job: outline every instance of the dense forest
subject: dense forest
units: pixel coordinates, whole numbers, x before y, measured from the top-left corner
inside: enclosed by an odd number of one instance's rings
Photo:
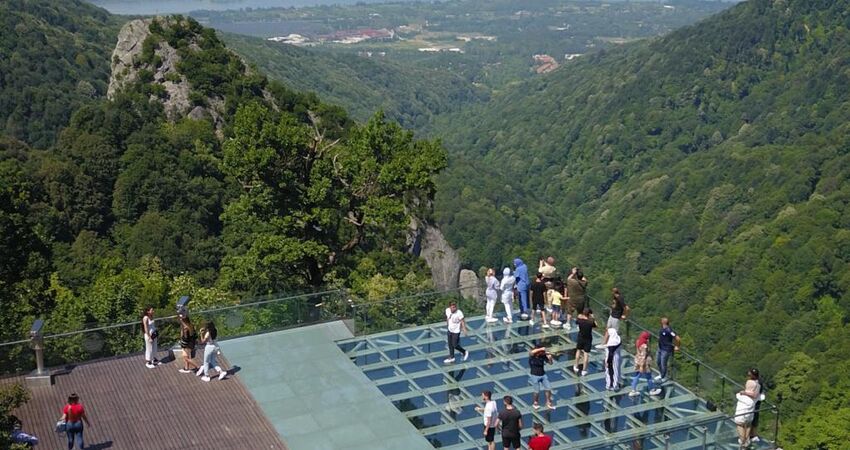
[[[849,1],[750,0],[703,22],[659,38],[595,52],[562,69],[484,97],[444,73],[417,83],[423,72],[339,56],[268,47],[257,55],[309,64],[269,64],[266,69],[284,79],[327,76],[325,81],[358,79],[372,90],[388,86],[382,95],[367,93],[351,82],[332,100],[355,105],[354,120],[342,109],[296,89],[334,90],[331,83],[282,86],[228,50],[215,32],[181,16],[152,22],[132,71],[138,76],[110,99],[105,98],[111,52],[122,20],[77,0],[41,0],[0,4],[2,84],[0,147],[0,315],[0,340],[19,339],[34,316],[45,316],[49,333],[80,328],[86,324],[136,320],[142,305],[166,306],[178,294],[191,293],[197,308],[237,302],[252,295],[325,287],[349,287],[354,294],[373,300],[430,286],[424,262],[403,252],[410,217],[429,218],[433,198],[437,219],[470,268],[505,265],[514,257],[557,256],[560,266],[583,265],[598,298],[615,284],[625,292],[638,321],[655,329],[659,314],[670,315],[687,349],[734,375],[758,365],[782,414],[784,448],[842,448],[848,442],[850,346],[850,199],[848,142],[850,41]],[[190,104],[203,112],[194,119],[166,110],[169,83],[190,86]],[[392,120],[416,127],[425,119],[450,151],[450,158],[437,141],[419,140]],[[162,64],[169,48],[180,58],[172,68]],[[451,84],[452,102],[432,93]]]
[[[742,3],[708,20],[658,39],[595,54],[569,68],[516,87],[481,107],[473,107],[438,124],[451,155],[450,170],[441,176],[437,202],[439,219],[451,242],[459,245],[465,262],[472,267],[503,265],[517,255],[533,260],[541,255],[556,254],[564,265],[582,265],[599,299],[615,284],[625,290],[639,320],[655,329],[658,315],[669,314],[683,334],[686,347],[732,374],[743,374],[748,366],[759,366],[786,418],[784,437],[796,448],[838,448],[847,444],[846,420],[850,411],[846,358],[840,356],[850,349],[850,255],[848,122],[850,118],[848,2],[775,1],[757,0]]]
[[[136,321],[144,305],[167,307],[179,295],[192,294],[195,309],[232,304],[255,295],[343,287],[364,300],[379,300],[397,293],[431,288],[430,274],[423,261],[405,252],[411,217],[428,221],[435,188],[432,176],[446,165],[446,153],[436,141],[419,140],[379,112],[362,123],[354,123],[341,108],[321,102],[315,95],[298,93],[257,73],[226,48],[214,31],[182,16],[144,22],[146,35],[131,67],[121,73],[124,86],[108,99],[102,96],[79,105],[58,133],[55,144],[43,148],[39,139],[28,141],[9,136],[0,139],[0,269],[0,299],[3,303],[1,341],[19,340],[35,317],[46,318],[46,333],[80,329],[86,325]],[[187,86],[192,117],[174,110],[169,87]],[[43,15],[67,3],[55,0],[18,4],[21,14]],[[76,2],[79,21],[87,11],[100,18],[101,11]],[[14,369],[15,355],[3,355],[4,371]],[[78,346],[64,350],[69,358],[80,357]],[[40,71],[41,67],[22,65],[23,70]]]
[[[316,92],[326,101],[341,105],[358,121],[365,121],[377,110],[382,110],[390,120],[397,121],[406,128],[421,130],[429,125],[436,116],[460,110],[465,104],[485,101],[489,93],[457,75],[445,71],[405,66],[393,62],[359,56],[355,54],[320,51],[275,43],[240,35],[226,34],[224,38],[228,46],[264,71],[270,77],[298,90]]]
[[[105,94],[110,71],[109,58],[122,20],[100,9],[89,6],[78,1],[56,2],[33,2],[21,0],[0,1],[0,116],[0,134],[30,143],[41,148],[46,148],[54,143],[59,129],[67,124],[73,112],[81,106]]]

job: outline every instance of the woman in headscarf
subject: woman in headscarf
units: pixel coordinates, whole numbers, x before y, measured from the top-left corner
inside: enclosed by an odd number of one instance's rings
[[[620,356],[621,339],[616,329],[612,328],[608,330],[608,341],[604,344],[606,347],[606,389],[613,391],[619,390],[620,371],[621,354]]]
[[[502,293],[501,300],[505,308],[506,313],[506,317],[503,319],[505,323],[512,323],[512,314],[511,307],[513,300],[514,292],[514,288],[516,281],[515,277],[511,273],[511,268],[505,267],[503,271],[503,277],[501,281],[500,289]]]
[[[640,378],[645,378],[648,383],[648,387],[650,395],[658,395],[662,390],[655,388],[651,374],[650,363],[651,359],[648,348],[651,337],[651,334],[647,331],[643,331],[640,335],[635,344],[635,374],[632,380],[629,396],[633,397],[641,395],[637,388]]]

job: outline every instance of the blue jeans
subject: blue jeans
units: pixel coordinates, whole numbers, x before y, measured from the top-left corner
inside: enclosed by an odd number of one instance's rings
[[[527,314],[529,309],[528,286],[519,287],[518,285],[518,289],[520,298],[520,314]]]
[[[83,424],[81,420],[76,422],[66,422],[66,432],[68,443],[68,449],[72,450],[74,447],[75,440],[79,449],[84,449],[83,432]]]
[[[217,348],[215,345],[207,344],[204,349],[203,364],[203,374],[208,377],[210,369],[214,368],[218,366],[216,358]]]
[[[673,352],[672,350],[658,349],[656,356],[661,378],[667,378],[667,374],[669,359]]]
[[[654,383],[650,372],[643,373],[639,372],[636,372],[633,378],[631,385],[631,389],[636,392],[637,386],[640,378],[645,378],[648,383],[648,388],[650,391],[654,389]]]

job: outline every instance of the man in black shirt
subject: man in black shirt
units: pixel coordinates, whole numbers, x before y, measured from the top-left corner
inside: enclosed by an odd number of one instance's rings
[[[549,328],[546,318],[545,301],[545,295],[547,288],[546,288],[542,273],[538,272],[535,279],[530,286],[532,307],[531,308],[531,313],[528,324],[533,325],[534,321],[534,317],[537,312],[540,312],[542,320],[542,328]]]
[[[498,415],[503,441],[504,450],[516,449],[520,449],[521,445],[520,432],[523,426],[522,421],[522,415],[512,404],[513,400],[511,396],[506,396],[503,398],[504,408]]]
[[[546,400],[547,404],[547,408],[554,410],[555,408],[552,402],[551,389],[551,385],[545,373],[545,364],[553,364],[553,357],[551,353],[547,353],[545,348],[542,343],[537,343],[534,348],[530,351],[529,361],[530,373],[529,381],[535,390],[533,393],[533,409],[539,409],[539,393],[542,388],[545,392]]]

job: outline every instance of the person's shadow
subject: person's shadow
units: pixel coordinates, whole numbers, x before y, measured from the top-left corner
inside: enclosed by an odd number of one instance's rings
[[[89,445],[85,448],[88,450],[99,450],[111,448],[113,443],[112,441],[105,441],[105,442],[97,444],[91,445]]]

